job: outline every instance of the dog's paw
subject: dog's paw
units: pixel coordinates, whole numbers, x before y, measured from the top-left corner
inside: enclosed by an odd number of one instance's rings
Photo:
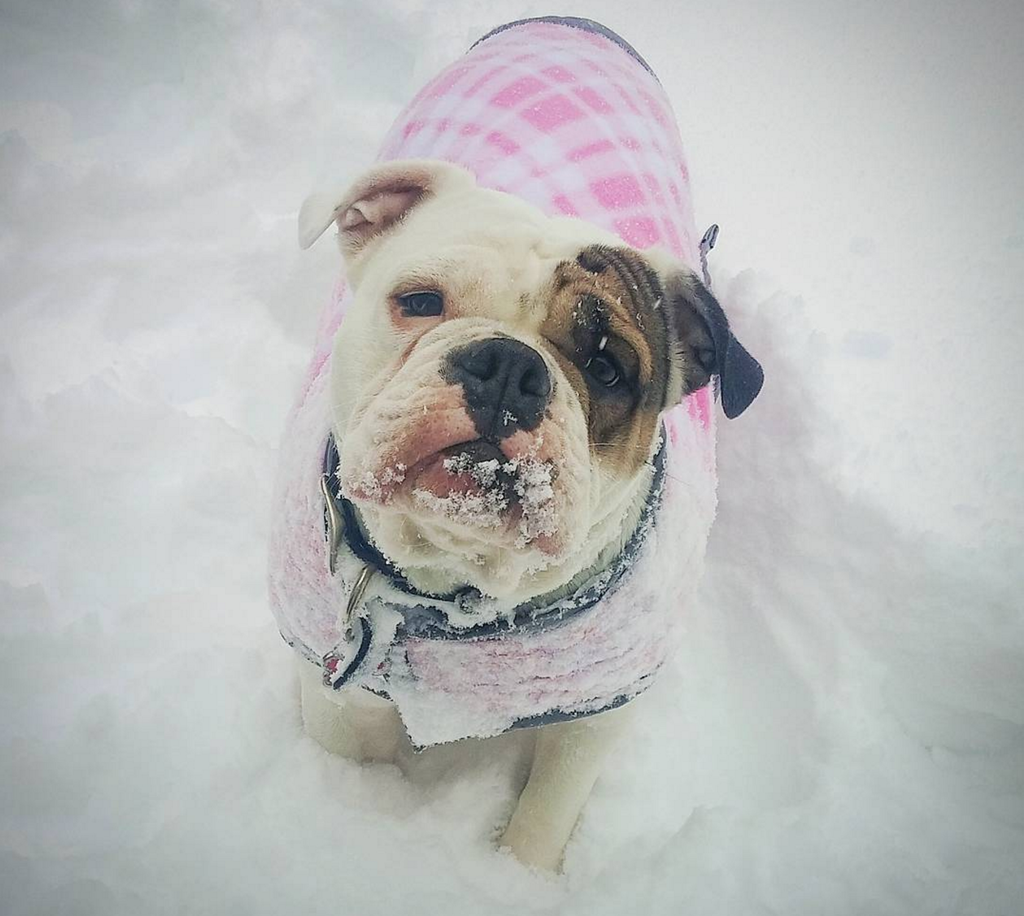
[[[514,818],[497,842],[500,850],[509,852],[521,865],[551,873],[559,873],[563,858],[565,843],[553,839],[549,832],[525,829]]]

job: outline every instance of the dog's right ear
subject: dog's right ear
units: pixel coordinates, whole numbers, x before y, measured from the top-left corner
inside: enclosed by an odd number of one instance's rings
[[[682,359],[683,395],[707,386],[712,376],[718,376],[723,409],[729,420],[738,417],[760,393],[764,379],[763,368],[733,335],[724,311],[716,298],[690,269],[681,269],[670,275],[664,283],[670,324],[674,329]]]
[[[316,192],[306,199],[299,213],[298,228],[299,245],[304,249],[309,248],[334,221],[338,224],[340,248],[348,261],[356,258],[368,243],[385,233],[421,202],[448,190],[471,188],[475,183],[473,175],[465,169],[446,162],[426,160],[401,160],[382,164],[371,169],[346,190],[341,192],[330,191]]]

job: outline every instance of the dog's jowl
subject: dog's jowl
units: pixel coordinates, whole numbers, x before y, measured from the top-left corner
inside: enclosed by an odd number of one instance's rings
[[[402,750],[538,727],[530,776],[500,841],[525,863],[555,869],[614,736],[677,642],[699,579],[715,505],[715,396],[730,417],[743,412],[761,388],[761,368],[732,334],[722,307],[696,274],[698,249],[680,140],[665,92],[638,54],[614,34],[587,20],[527,20],[496,31],[422,89],[385,138],[378,164],[345,188],[314,193],[299,214],[303,246],[335,224],[345,269],[322,321],[319,342],[283,442],[271,555],[270,590],[280,630],[299,655],[303,720],[309,733],[329,750],[360,760],[394,760]]]

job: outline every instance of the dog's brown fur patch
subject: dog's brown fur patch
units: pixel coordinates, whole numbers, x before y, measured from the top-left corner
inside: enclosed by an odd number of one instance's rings
[[[581,250],[575,261],[563,261],[555,268],[549,312],[540,332],[555,345],[555,357],[578,396],[587,419],[591,448],[612,468],[625,476],[634,474],[646,460],[661,410],[665,407],[670,373],[670,338],[662,303],[663,291],[659,277],[642,256],[629,249],[594,245]],[[603,351],[621,367],[620,381],[613,387],[604,386],[587,370],[587,362],[598,355],[602,338],[607,338]]]

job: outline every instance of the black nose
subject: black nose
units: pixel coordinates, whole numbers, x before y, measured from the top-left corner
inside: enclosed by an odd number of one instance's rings
[[[551,379],[541,355],[525,344],[509,338],[491,338],[458,348],[448,355],[444,378],[462,386],[470,415],[480,437],[500,440],[519,430],[531,430],[539,424],[551,396]]]

